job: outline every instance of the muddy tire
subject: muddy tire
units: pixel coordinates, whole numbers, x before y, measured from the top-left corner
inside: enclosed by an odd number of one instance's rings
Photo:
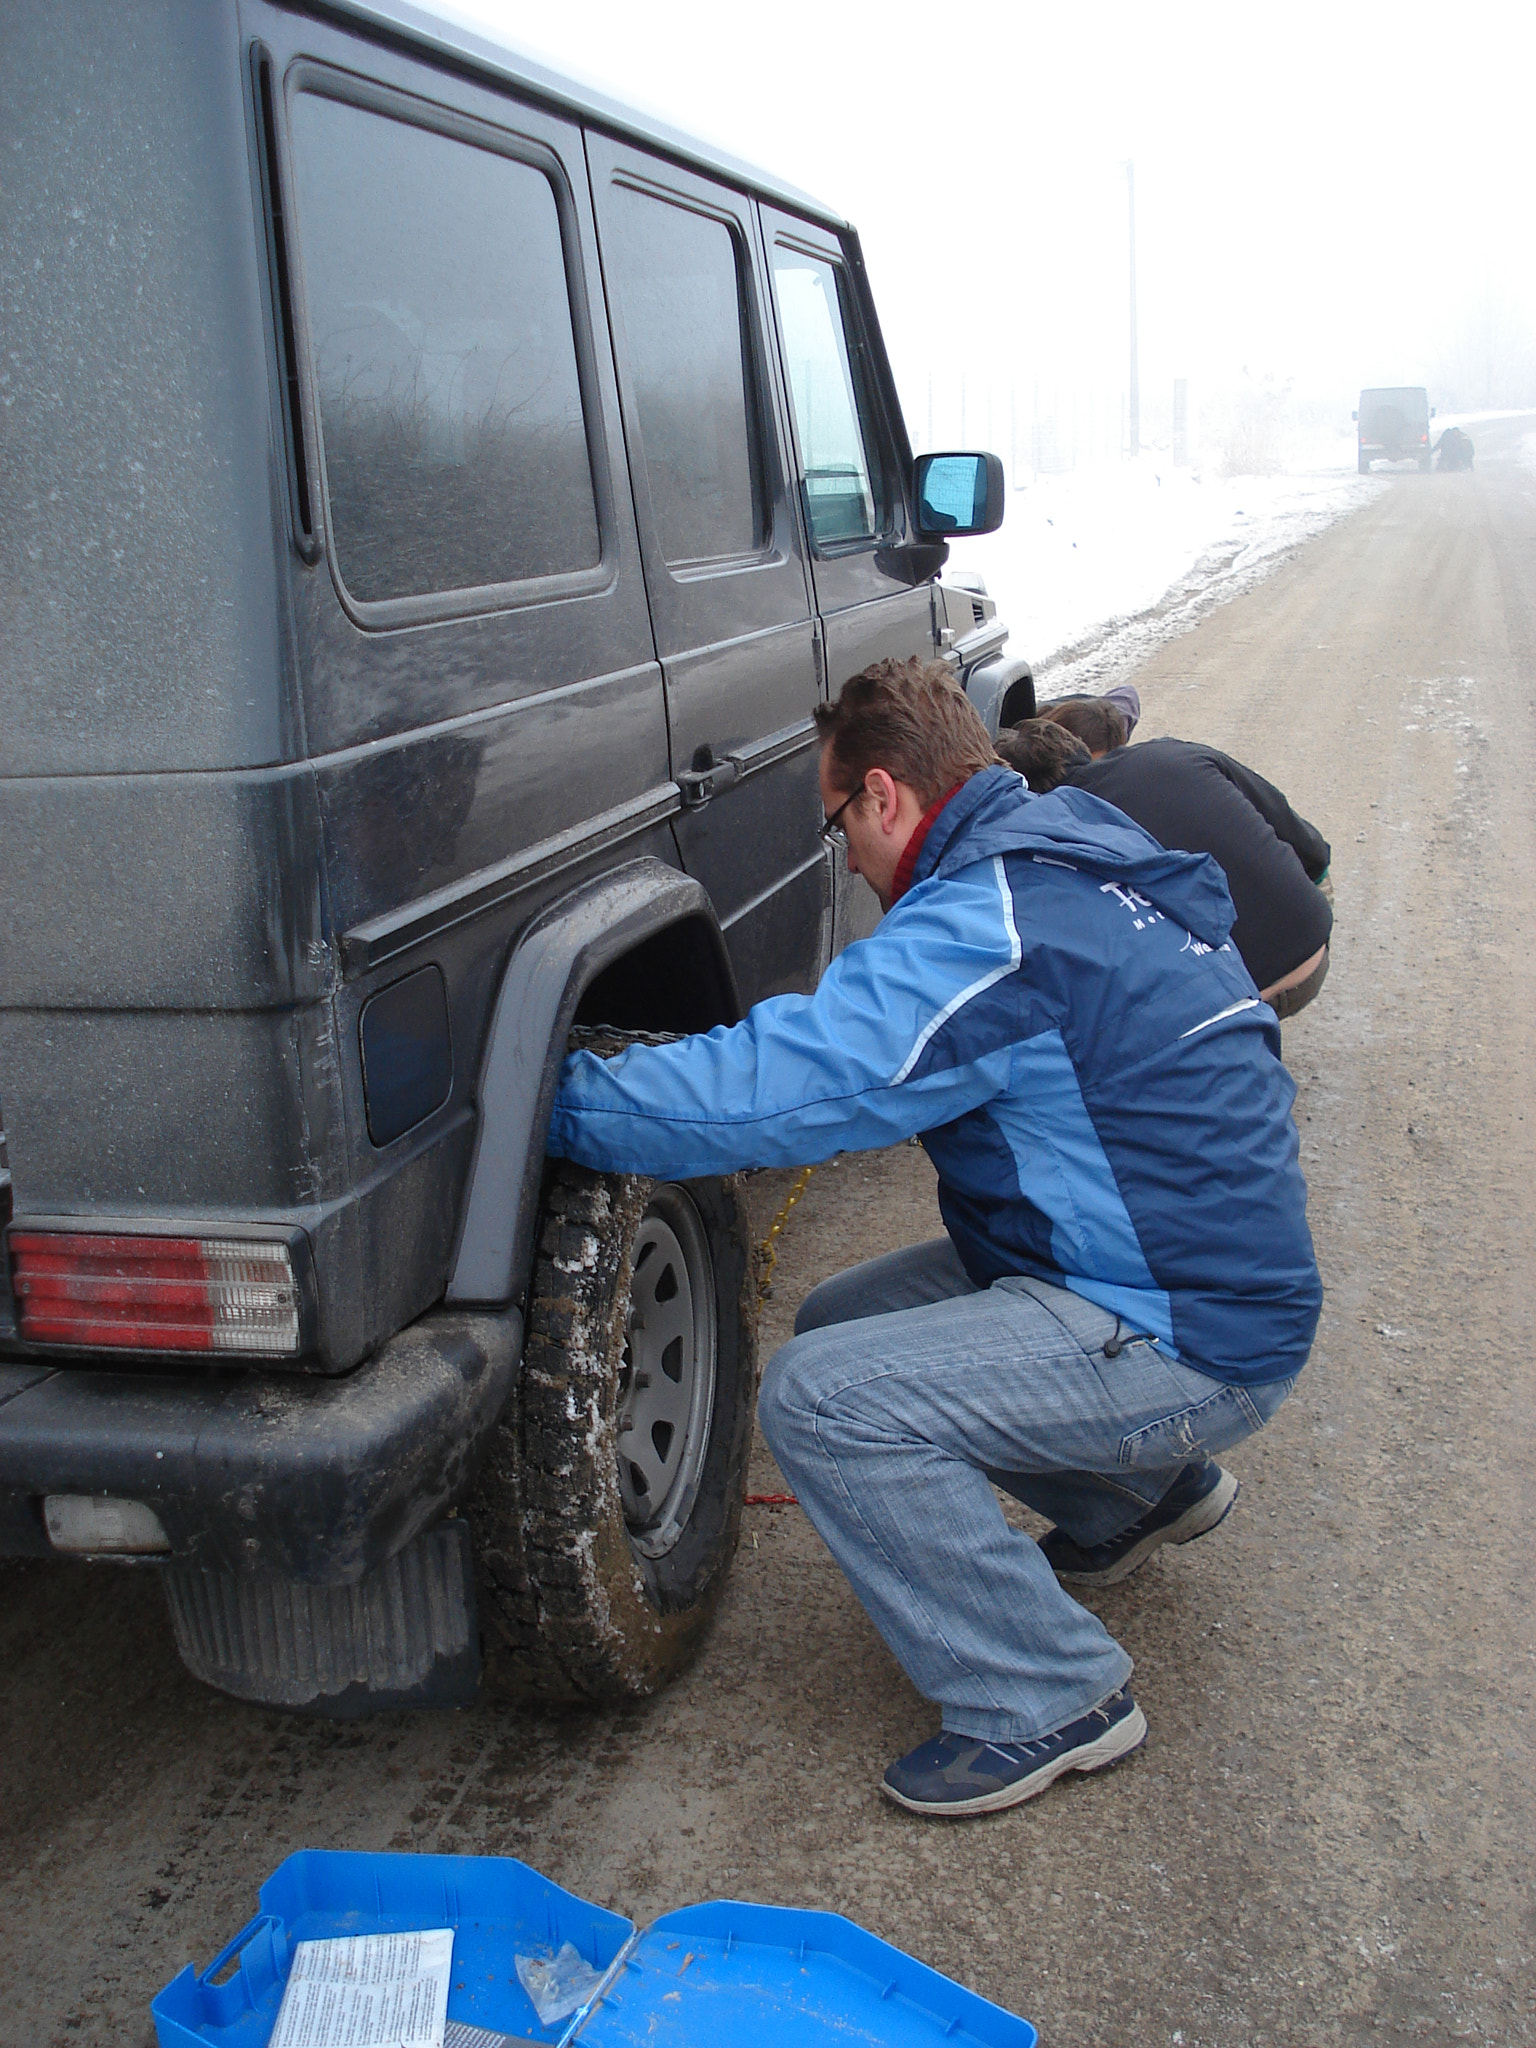
[[[551,1169],[529,1309],[525,1356],[517,1390],[467,1506],[477,1545],[488,1684],[520,1698],[599,1704],[649,1695],[682,1670],[696,1653],[720,1599],[738,1537],[756,1385],[755,1304],[750,1243],[736,1182],[716,1179],[677,1184],[599,1174],[562,1162]]]

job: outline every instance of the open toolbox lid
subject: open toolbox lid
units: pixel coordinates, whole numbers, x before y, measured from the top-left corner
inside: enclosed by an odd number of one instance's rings
[[[640,1934],[626,1918],[579,1899],[515,1859],[303,1851],[287,1859],[260,1889],[260,1912],[200,1976],[190,1965],[152,2001],[159,2048],[265,2048],[275,2023],[296,1942],[452,1926],[456,1932],[447,2016],[454,2021],[551,2045],[565,2041],[596,2048],[740,2048],[765,2041],[826,2048],[935,2048],[942,2042],[1000,2048],[1035,2048],[1035,2029],[835,1914],[725,1901],[690,1906],[662,1917]],[[609,1980],[586,2017],[542,2028],[515,1971],[515,1955],[551,1954],[568,1941]]]

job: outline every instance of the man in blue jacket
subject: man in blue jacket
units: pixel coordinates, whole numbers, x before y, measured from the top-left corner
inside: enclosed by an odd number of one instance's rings
[[[597,1168],[675,1178],[811,1161],[919,1135],[937,1171],[945,1237],[857,1267],[814,1290],[765,1374],[759,1414],[774,1455],[892,1651],[942,1716],[942,1731],[887,1768],[883,1789],[903,1807],[940,1816],[988,1812],[1033,1796],[1065,1772],[1099,1770],[1141,1745],[1147,1724],[1128,1687],[1131,1658],[1060,1583],[1114,1584],[1165,1543],[1191,1541],[1222,1520],[1238,1488],[1215,1458],[1270,1419],[1305,1364],[1321,1304],[1277,1026],[1227,937],[1234,912],[1218,866],[1206,856],[1169,852],[1101,799],[1068,788],[1035,798],[995,757],[981,720],[941,666],[878,662],[818,711],[825,828],[887,911],[876,933],[839,955],[813,995],[761,1002],[739,1025],[606,1061],[580,1052],[567,1061],[552,1117],[549,1150]],[[1056,1525],[1040,1545],[1008,1526],[991,1488],[994,1480]]]

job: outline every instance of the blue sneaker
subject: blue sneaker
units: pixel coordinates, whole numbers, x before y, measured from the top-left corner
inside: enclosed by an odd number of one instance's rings
[[[942,1817],[962,1817],[996,1811],[1034,1797],[1068,1771],[1092,1772],[1104,1768],[1140,1747],[1148,1735],[1147,1721],[1127,1689],[1122,1688],[1098,1707],[1056,1731],[1028,1743],[998,1743],[945,1732],[916,1748],[886,1769],[881,1786],[888,1797],[910,1811]]]
[[[1240,1491],[1237,1478],[1207,1458],[1185,1465],[1162,1500],[1121,1534],[1098,1545],[1080,1547],[1059,1527],[1040,1539],[1040,1548],[1059,1580],[1068,1584],[1105,1588],[1129,1577],[1164,1543],[1184,1544],[1213,1530],[1226,1516]]]

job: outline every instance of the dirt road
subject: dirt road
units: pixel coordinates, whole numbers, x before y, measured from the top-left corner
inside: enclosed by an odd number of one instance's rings
[[[1332,974],[1319,1002],[1284,1032],[1327,1301],[1312,1365],[1271,1429],[1232,1456],[1244,1494],[1219,1535],[1159,1559],[1099,1605],[1133,1655],[1152,1738],[1139,1758],[990,1821],[950,1826],[900,1815],[877,1794],[879,1769],[933,1726],[797,1510],[754,1510],[722,1621],[690,1678],[645,1710],[572,1721],[521,1718],[498,1708],[336,1727],[243,1708],[201,1690],[180,1671],[153,1583],[109,1568],[0,1566],[0,2043],[149,2043],[149,1996],[188,1958],[204,1963],[253,1910],[258,1880],[298,1845],[506,1852],[637,1918],[721,1893],[838,1909],[1035,2021],[1048,2048],[1253,2048],[1272,2043],[1536,2042],[1536,1762],[1532,1345],[1536,762],[1536,465],[1517,453],[1536,420],[1479,429],[1472,475],[1384,477],[1368,505],[1139,669],[1148,731],[1208,738],[1271,774],[1333,839],[1338,923]],[[926,1161],[909,1147],[819,1171],[787,1230],[765,1337],[778,1341],[802,1291],[829,1270],[937,1228]],[[762,1176],[753,1196],[766,1223],[785,1177]]]

